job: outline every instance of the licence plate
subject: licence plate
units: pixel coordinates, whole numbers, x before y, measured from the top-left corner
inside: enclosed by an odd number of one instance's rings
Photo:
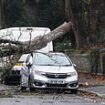
[[[62,80],[50,80],[50,83],[53,84],[64,84],[64,81]]]
[[[16,66],[23,66],[23,64],[21,63],[16,63]]]

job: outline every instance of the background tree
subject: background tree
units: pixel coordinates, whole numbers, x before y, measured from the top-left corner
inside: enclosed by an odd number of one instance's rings
[[[6,1],[7,0],[0,0],[0,29],[4,27],[5,26],[5,22],[4,17],[5,17],[4,12],[4,5]]]
[[[14,26],[18,27],[23,26],[33,26],[37,27],[41,26],[48,27],[52,29],[53,29],[61,24],[65,21],[72,21],[73,25],[73,29],[71,32],[67,33],[66,40],[65,37],[61,37],[61,38],[56,40],[55,43],[57,45],[56,43],[59,42],[64,42],[62,43],[69,42],[74,43],[71,45],[75,45],[74,48],[78,47],[77,48],[86,46],[90,46],[100,44],[104,45],[105,43],[105,7],[105,0],[0,0],[0,26],[1,28],[5,27],[10,27]],[[70,36],[71,34],[71,38]]]

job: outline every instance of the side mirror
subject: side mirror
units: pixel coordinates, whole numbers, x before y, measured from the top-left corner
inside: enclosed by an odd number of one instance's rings
[[[26,66],[29,67],[31,67],[33,63],[33,59],[32,56],[30,56],[29,61],[26,62]]]
[[[74,67],[76,67],[76,64],[73,64]]]
[[[32,63],[31,62],[27,62],[26,65],[27,67],[31,67],[32,65]]]

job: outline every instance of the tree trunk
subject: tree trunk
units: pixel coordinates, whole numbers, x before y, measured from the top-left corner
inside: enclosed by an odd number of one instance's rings
[[[79,48],[81,47],[81,41],[79,29],[77,20],[76,19],[74,16],[73,11],[72,13],[71,2],[70,0],[65,0],[65,10],[67,19],[69,20],[73,23],[72,27],[73,25],[72,29],[74,33],[76,41],[76,47]]]
[[[95,44],[96,42],[96,36],[97,24],[97,20],[96,11],[96,7],[97,3],[96,0],[92,0],[91,2],[89,14],[89,30],[90,34],[89,32],[90,36],[90,44]]]
[[[1,0],[0,1],[0,30],[2,26],[2,19],[1,16],[2,15],[1,11],[2,13],[1,8]]]
[[[3,50],[0,51],[0,55],[1,57],[4,56],[12,55],[18,53],[22,54],[23,53],[29,52],[31,51],[40,49],[46,46],[48,42],[50,42],[63,35],[68,32],[69,32],[72,27],[72,23],[70,22],[66,23],[68,22],[66,22],[60,26],[49,33],[43,36],[39,36],[34,38],[31,42],[31,39],[30,41],[22,42],[16,42],[14,41],[1,39],[1,41],[5,43],[8,42],[9,42],[9,45],[4,47],[8,48],[6,51],[5,48],[3,52]],[[17,44],[20,46],[15,47],[11,45],[14,44],[18,45]]]
[[[4,28],[4,6],[5,0],[0,0],[0,30],[3,26]]]

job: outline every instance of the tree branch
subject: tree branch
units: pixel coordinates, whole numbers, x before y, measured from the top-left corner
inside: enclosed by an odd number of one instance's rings
[[[68,22],[66,22],[60,26],[49,33],[43,36],[39,36],[34,38],[31,42],[30,44],[29,41],[24,42],[14,41],[8,40],[0,39],[0,43],[3,42],[4,43],[8,43],[15,44],[18,46],[16,47],[11,46],[13,45],[8,46],[8,50],[3,50],[5,51],[1,50],[0,52],[0,56],[4,56],[11,55],[18,53],[22,54],[23,53],[30,52],[31,51],[40,49],[46,46],[47,44],[48,43],[54,40],[68,32],[69,32],[72,27],[72,23],[70,22],[66,23]]]

